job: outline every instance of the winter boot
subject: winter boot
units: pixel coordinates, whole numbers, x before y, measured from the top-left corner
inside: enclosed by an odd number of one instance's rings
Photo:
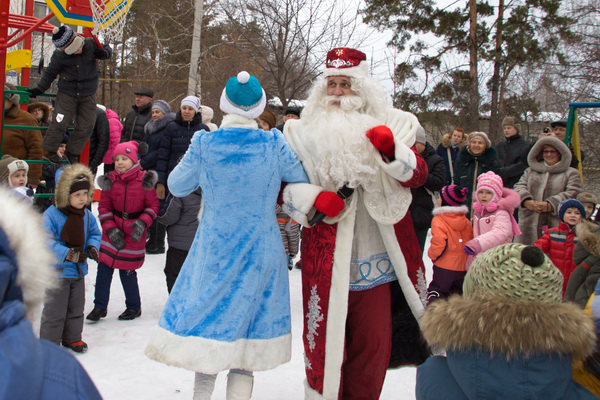
[[[90,320],[91,321],[99,321],[101,317],[102,318],[106,317],[107,313],[106,309],[95,308],[87,315],[86,319]]]
[[[128,308],[117,318],[120,320],[132,320],[136,318],[141,316],[141,308],[140,310],[136,310]]]
[[[216,374],[212,375],[209,374],[195,373],[194,387],[193,396],[193,400],[211,400],[211,397],[214,390],[215,382],[217,376]]]
[[[227,379],[226,400],[248,400],[251,398],[253,386],[253,381],[254,377],[249,375],[238,373],[229,372]]]
[[[66,156],[70,164],[74,164],[79,162],[79,155],[76,155],[68,152],[67,151]]]
[[[82,353],[86,352],[88,348],[87,344],[84,341],[80,340],[75,342],[70,343],[62,342],[63,347],[66,347],[71,349],[76,352],[81,353]]]
[[[153,231],[154,235],[150,239],[146,246],[146,254],[161,254],[165,252],[165,246],[166,226],[155,221],[151,226],[156,225]]]

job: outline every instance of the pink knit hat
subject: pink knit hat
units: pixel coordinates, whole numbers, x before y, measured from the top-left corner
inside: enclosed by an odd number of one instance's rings
[[[503,183],[502,178],[493,172],[489,171],[480,175],[477,179],[477,187],[475,193],[476,197],[481,189],[486,189],[492,192],[493,194],[492,202],[498,202],[502,198],[503,192]]]
[[[146,155],[148,147],[145,142],[139,143],[136,141],[129,141],[118,144],[115,149],[113,155],[113,162],[117,155],[123,155],[129,158],[133,161],[134,165],[139,162],[139,155]]]

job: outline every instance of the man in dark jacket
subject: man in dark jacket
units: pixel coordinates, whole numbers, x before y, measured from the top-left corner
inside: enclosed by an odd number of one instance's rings
[[[105,110],[101,106],[97,106],[96,111],[96,120],[92,134],[90,138],[89,159],[89,167],[95,175],[100,164],[102,164],[104,156],[105,156],[108,149],[110,137],[110,131],[109,122]]]
[[[519,134],[520,128],[520,124],[515,122],[514,117],[505,117],[502,123],[504,133],[506,140],[498,144],[496,148],[501,167],[499,173],[502,179],[504,186],[512,189],[519,180],[528,166],[527,161],[528,154],[531,147],[529,143],[524,140]]]
[[[52,39],[57,48],[54,52],[49,65],[46,69],[37,87],[29,90],[33,97],[45,92],[58,75],[60,75],[53,116],[42,143],[46,158],[53,163],[61,163],[56,153],[67,129],[75,117],[76,123],[76,128],[71,134],[66,149],[66,155],[70,163],[77,162],[80,154],[88,140],[92,132],[96,116],[96,94],[98,83],[97,59],[103,60],[110,59],[113,50],[107,45],[102,48],[98,47],[92,38],[85,39],[73,31],[69,26],[64,25],[59,28],[54,28]]]
[[[415,146],[417,150],[422,156],[427,164],[428,170],[426,181],[422,186],[415,188],[411,188],[412,200],[410,207],[410,211],[415,231],[419,244],[421,252],[423,252],[428,231],[431,226],[432,217],[431,213],[434,207],[433,196],[433,192],[439,191],[445,185],[446,179],[446,171],[445,162],[443,158],[437,154],[435,149],[426,140],[426,134],[423,128],[419,127],[417,130]]]
[[[123,126],[121,138],[121,143],[134,140],[139,142],[143,141],[145,135],[144,128],[147,122],[151,120],[152,104],[152,100],[154,93],[152,89],[146,87],[142,87],[134,92],[135,96],[135,103],[132,107],[132,111],[129,112],[126,117]]]

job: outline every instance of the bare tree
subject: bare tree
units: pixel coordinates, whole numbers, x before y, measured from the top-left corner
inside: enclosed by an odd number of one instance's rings
[[[279,97],[284,107],[292,100],[305,96],[313,78],[317,75],[326,51],[334,47],[346,46],[350,44],[357,46],[363,39],[357,33],[357,28],[361,21],[356,14],[356,6],[342,5],[330,0],[220,0],[220,6],[230,25],[236,32],[234,36],[244,40],[244,44],[238,47],[239,51],[256,62],[260,67],[259,76],[266,92]]]

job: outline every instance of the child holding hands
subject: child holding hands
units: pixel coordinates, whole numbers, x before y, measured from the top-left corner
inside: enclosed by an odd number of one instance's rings
[[[101,234],[95,218],[85,205],[91,204],[93,193],[93,175],[87,167],[81,164],[74,164],[58,171],[55,204],[47,209],[44,213],[45,228],[51,235],[50,247],[59,262],[55,267],[60,279],[59,286],[46,292],[41,322],[40,337],[55,343],[70,348],[76,352],[85,352],[88,346],[82,339],[83,321],[85,298],[85,276],[88,272],[86,258],[91,258],[98,262]]]
[[[473,214],[472,218],[474,238],[466,243],[464,251],[470,256],[467,262],[467,270],[474,257],[487,250],[502,244],[512,243],[513,237],[522,233],[513,215],[515,209],[520,205],[520,196],[512,189],[504,188],[502,178],[493,172],[490,171],[480,175],[477,179],[477,187],[474,195]]]
[[[114,270],[118,268],[125,295],[126,310],[117,318],[121,320],[131,320],[141,316],[141,305],[136,270],[142,266],[145,258],[146,231],[156,217],[159,207],[159,202],[154,187],[158,178],[154,171],[141,171],[139,163],[138,144],[135,140],[118,144],[114,152],[115,171],[99,177],[98,182],[103,191],[99,207],[99,218],[102,225],[102,242],[96,279],[94,308],[87,316],[87,320],[96,321],[106,316],[110,292],[110,287]],[[148,146],[143,143],[139,147],[144,154]]]
[[[462,293],[463,280],[466,273],[465,267],[467,256],[464,251],[464,245],[473,238],[473,231],[470,221],[465,217],[469,209],[464,204],[468,189],[453,185],[449,185],[442,188],[438,202],[439,206],[434,208],[431,228],[432,236],[428,253],[433,263],[433,278],[427,290],[427,299],[429,303],[441,298],[445,298],[454,293]]]

